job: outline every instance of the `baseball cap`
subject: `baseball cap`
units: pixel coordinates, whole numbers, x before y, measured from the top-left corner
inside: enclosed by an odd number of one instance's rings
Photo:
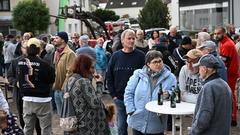
[[[30,38],[27,43],[27,46],[30,47],[30,45],[34,44],[35,46],[36,44],[36,47],[40,48],[41,46],[40,40],[36,38]]]
[[[210,54],[209,54],[202,56],[199,61],[198,64],[195,65],[204,66],[208,68],[212,68],[216,69],[220,67],[220,65],[217,59],[214,55]]]
[[[196,48],[198,49],[209,48],[213,50],[216,50],[217,47],[215,43],[214,42],[209,40],[210,41],[206,41],[202,42],[202,44],[201,45]]]
[[[68,43],[68,34],[65,32],[58,32],[56,36],[58,36],[66,42],[64,43]]]
[[[191,49],[193,50],[188,51],[188,53],[182,57],[185,59],[189,59],[187,58],[194,59],[201,58],[202,56],[202,52],[201,51],[196,49]]]

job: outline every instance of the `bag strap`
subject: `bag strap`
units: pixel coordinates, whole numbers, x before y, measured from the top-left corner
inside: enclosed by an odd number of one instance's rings
[[[81,76],[77,76],[74,80],[70,88],[71,89],[66,89],[66,92],[70,92],[72,89],[77,80],[78,80],[82,77]],[[68,82],[70,81],[67,81],[66,87],[68,87]]]

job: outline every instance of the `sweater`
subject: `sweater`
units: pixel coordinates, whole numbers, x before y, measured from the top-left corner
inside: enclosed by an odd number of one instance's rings
[[[123,100],[124,91],[128,81],[131,75],[133,74],[134,70],[142,68],[144,65],[145,60],[145,56],[143,52],[136,49],[135,50],[129,53],[126,53],[121,50],[118,51],[113,53],[112,57],[110,59],[108,66],[106,77],[107,81],[107,85],[111,96],[113,97],[117,97],[118,99]]]
[[[190,130],[190,135],[229,135],[230,131],[231,122],[232,106],[232,97],[231,90],[227,83],[221,79],[217,73],[216,73],[208,77],[203,83],[203,87],[199,94],[197,101],[193,118],[192,127],[191,132]]]
[[[200,77],[200,74],[198,73],[194,74],[190,72],[186,65],[184,66],[183,66],[180,72],[179,77],[179,87],[181,91],[182,95],[182,100],[186,102],[192,103],[196,103],[198,95],[202,87],[201,81],[199,77]]]
[[[55,73],[54,69],[40,58],[37,56],[33,56],[35,57],[29,57],[23,58],[18,61],[18,65],[17,70],[19,85],[23,96],[42,97],[49,97],[50,91],[50,83],[51,85],[54,81],[55,77]]]

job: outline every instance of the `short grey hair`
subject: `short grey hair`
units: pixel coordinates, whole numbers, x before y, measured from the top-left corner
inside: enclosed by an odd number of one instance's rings
[[[130,29],[127,29],[123,31],[121,35],[121,41],[123,44],[123,39],[124,39],[127,33],[131,33],[131,34],[135,35],[135,32],[134,31]]]
[[[153,59],[158,58],[164,59],[163,58],[163,56],[161,52],[156,50],[152,50],[148,51],[148,52],[145,57],[145,64],[146,66],[148,62],[149,64]]]

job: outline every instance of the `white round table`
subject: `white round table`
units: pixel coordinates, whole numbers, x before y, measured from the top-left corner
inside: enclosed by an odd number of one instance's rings
[[[181,101],[181,103],[176,103],[176,108],[171,108],[170,105],[170,101],[167,101],[163,102],[163,105],[159,105],[158,106],[157,101],[152,101],[148,103],[147,103],[145,107],[148,111],[154,112],[160,114],[167,114],[172,115],[172,135],[174,135],[176,134],[175,119],[176,116],[180,116],[180,135],[184,134],[183,133],[182,126],[182,116],[185,115],[189,115],[194,113],[195,108],[195,104],[184,102]]]

